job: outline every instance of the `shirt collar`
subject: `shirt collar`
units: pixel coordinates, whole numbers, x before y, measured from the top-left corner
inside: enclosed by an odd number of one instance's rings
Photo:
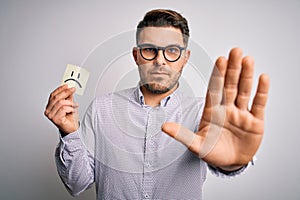
[[[135,90],[135,101],[141,105],[141,106],[145,106],[146,105],[145,103],[143,94],[140,88],[140,85],[138,85]],[[172,98],[174,98],[174,97],[179,90],[180,90],[178,86],[178,88],[168,96],[161,100],[160,105],[161,106],[166,107],[171,100],[172,102]]]

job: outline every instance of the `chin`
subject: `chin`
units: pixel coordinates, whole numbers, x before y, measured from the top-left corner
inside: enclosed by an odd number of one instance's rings
[[[171,87],[164,86],[160,84],[156,83],[148,83],[150,84],[145,84],[144,87],[149,91],[154,94],[163,94],[169,92],[171,89]]]

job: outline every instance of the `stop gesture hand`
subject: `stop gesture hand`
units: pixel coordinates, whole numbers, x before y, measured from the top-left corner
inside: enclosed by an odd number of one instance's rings
[[[237,47],[231,50],[228,60],[224,57],[218,57],[209,82],[205,105],[200,123],[198,132],[194,133],[178,124],[168,122],[162,126],[162,130],[179,141],[186,145],[189,149],[211,165],[229,171],[237,169],[251,161],[258,149],[262,140],[264,131],[264,113],[267,101],[270,82],[268,76],[264,74],[260,75],[257,89],[250,109],[248,109],[252,88],[254,72],[254,61],[250,56],[243,57],[242,50]]]

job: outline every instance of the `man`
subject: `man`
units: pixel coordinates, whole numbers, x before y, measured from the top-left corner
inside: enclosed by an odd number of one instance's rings
[[[79,126],[77,110],[78,104],[73,101],[74,88],[69,88],[65,85],[59,87],[51,93],[45,114],[58,128],[61,134],[60,143],[56,153],[56,157],[58,172],[69,192],[73,195],[77,195],[95,183],[97,194],[97,199],[202,199],[202,187],[205,180],[207,166],[213,173],[223,176],[234,176],[244,171],[253,158],[261,142],[264,129],[264,111],[268,97],[269,79],[266,75],[261,75],[253,102],[252,107],[248,109],[254,71],[254,63],[251,57],[242,57],[242,51],[238,48],[232,49],[228,58],[218,57],[209,82],[206,99],[185,97],[182,93],[178,81],[182,71],[190,56],[190,52],[187,48],[189,35],[189,30],[187,22],[179,13],[171,10],[152,10],[145,15],[143,20],[139,23],[136,35],[137,43],[132,52],[140,74],[140,81],[137,87],[96,97],[89,107],[81,124]]]

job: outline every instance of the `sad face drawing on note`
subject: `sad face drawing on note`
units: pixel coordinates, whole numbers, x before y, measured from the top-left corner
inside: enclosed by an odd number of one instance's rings
[[[66,69],[62,80],[62,84],[66,84],[70,87],[75,87],[76,89],[76,94],[83,95],[86,84],[89,77],[89,72],[85,69],[74,65],[68,64]]]

